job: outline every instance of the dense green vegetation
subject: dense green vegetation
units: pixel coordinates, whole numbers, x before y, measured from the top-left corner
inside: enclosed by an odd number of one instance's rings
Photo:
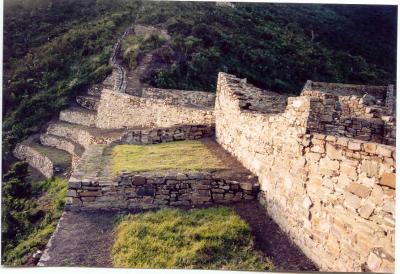
[[[175,209],[163,209],[159,211],[135,215],[129,215],[122,218],[116,228],[116,241],[112,249],[113,263],[115,267],[154,268],[186,268],[209,269],[242,270],[253,270],[264,271],[273,269],[272,263],[254,249],[253,239],[248,224],[231,209],[226,207],[215,207],[211,208],[186,211]]]
[[[121,50],[122,54],[122,58],[129,69],[134,70],[142,57],[148,52],[154,49],[161,47],[165,42],[166,38],[160,35],[152,34],[151,36],[145,37],[138,35],[130,35],[122,42],[122,46]]]
[[[36,182],[29,178],[27,164],[22,162],[18,162],[13,165],[8,173],[3,176],[2,195],[2,262],[7,265],[19,265],[27,263],[31,256],[35,251],[44,247],[55,228],[58,220],[61,215],[64,204],[64,200],[67,189],[67,180],[57,178]]]
[[[117,174],[123,171],[137,172],[152,171],[174,170],[187,171],[204,171],[217,170],[226,168],[223,163],[205,144],[200,141],[194,141],[183,141],[149,145],[118,145],[113,148],[112,153],[112,170],[113,174]]]
[[[396,35],[397,15],[396,8],[392,6],[308,5],[250,3],[235,3],[236,8],[216,7],[214,3],[172,2],[166,3],[150,2],[145,5],[146,11],[140,18],[140,22],[151,24],[162,23],[166,26],[172,38],[170,48],[174,57],[167,68],[160,69],[146,80],[160,87],[173,88],[215,90],[217,72],[223,71],[238,75],[261,87],[283,92],[298,93],[307,79],[321,81],[372,84],[385,84],[395,82],[396,64]]]

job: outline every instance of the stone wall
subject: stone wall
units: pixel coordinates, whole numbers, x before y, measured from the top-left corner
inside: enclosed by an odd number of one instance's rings
[[[142,127],[146,128],[151,127],[169,127],[177,125],[196,125],[201,124],[206,125],[210,125],[214,123],[213,109],[209,108],[203,108],[180,105],[173,104],[167,100],[149,98],[145,98],[114,92],[110,90],[103,90],[98,110],[96,126],[100,128],[135,128]]]
[[[214,93],[198,91],[176,90],[171,89],[149,88],[143,88],[142,93],[142,97],[149,98],[166,100],[165,101],[169,104],[192,106],[213,108],[215,101],[215,95]]]
[[[394,85],[388,85],[387,89],[386,104],[386,105],[393,115],[394,114],[396,113],[396,99]]]
[[[67,138],[77,143],[85,148],[93,144],[108,144],[113,142],[119,140],[124,131],[123,130],[113,131],[104,131],[93,128],[83,127],[79,125],[75,125],[61,122],[50,124],[47,129],[47,134],[58,136],[62,137]]]
[[[395,131],[395,123],[391,123],[395,118],[389,114],[390,112],[386,106],[377,106],[374,98],[365,95],[360,97],[358,96],[338,96],[333,93],[310,90],[303,90],[301,97],[307,96],[311,98],[310,113],[309,119],[307,127],[309,132],[313,132],[346,137],[392,145],[394,144],[393,132]]]
[[[183,173],[169,172],[165,174],[147,173],[126,173],[116,177],[113,181],[88,180],[70,179],[69,188],[67,195],[67,209],[73,210],[108,209],[133,209],[138,208],[142,209],[155,208],[166,206],[193,206],[230,203],[245,200],[255,199],[259,190],[259,186],[255,182],[258,180],[253,176],[253,182],[239,182],[227,179],[211,173],[206,172],[202,173]]]
[[[395,168],[395,148],[392,146],[324,134],[315,133],[317,127],[313,123],[319,124],[318,119],[324,120],[325,110],[335,106],[329,106],[329,96],[323,99],[310,96],[288,97],[286,109],[278,113],[262,113],[243,109],[237,95],[241,93],[244,84],[241,80],[231,75],[220,73],[218,79],[215,115],[216,119],[216,140],[247,168],[260,178],[261,200],[269,213],[284,231],[288,233],[300,248],[324,270],[343,271],[377,271],[394,272],[394,242]],[[328,112],[326,119],[341,119]],[[319,109],[324,111],[315,112]]]
[[[306,91],[311,91],[309,90],[324,92],[333,94],[339,96],[356,96],[361,97],[366,94],[375,97],[379,101],[378,104],[385,105],[388,90],[388,86],[357,85],[347,84],[329,83],[308,81],[307,82],[303,89],[302,94]]]
[[[36,169],[47,178],[51,178],[55,173],[55,168],[52,161],[47,157],[30,146],[25,144],[19,143],[19,145],[18,143],[13,151],[13,154],[16,158],[27,162],[33,167]]]
[[[133,130],[123,134],[120,139],[120,142],[124,144],[155,144],[164,142],[168,142],[184,140],[192,140],[209,137],[215,137],[215,129],[213,126],[201,125],[190,125],[186,126],[184,125],[175,127],[167,128],[146,129],[140,130]]]
[[[82,125],[90,127],[94,127],[96,123],[96,112],[84,109],[85,108],[70,108],[68,109],[62,110],[59,115],[59,120],[62,121],[74,124]]]

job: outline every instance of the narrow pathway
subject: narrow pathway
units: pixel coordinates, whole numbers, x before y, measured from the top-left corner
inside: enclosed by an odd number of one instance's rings
[[[271,259],[276,268],[276,271],[318,271],[318,269],[314,263],[292,242],[285,232],[281,230],[277,224],[267,215],[266,211],[258,201],[248,201],[245,203],[241,203],[233,205],[232,206],[236,211],[250,226],[255,239],[256,248],[264,253],[268,257]]]
[[[85,266],[108,267],[112,267],[111,254],[111,248],[114,242],[113,227],[116,215],[112,212],[75,212],[65,211],[58,224],[57,230],[53,234],[44,253],[39,261],[38,266]]]

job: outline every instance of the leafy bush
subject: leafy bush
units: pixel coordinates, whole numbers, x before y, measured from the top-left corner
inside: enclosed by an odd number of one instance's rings
[[[116,241],[112,249],[113,265],[117,267],[150,268],[191,268],[237,270],[256,270],[260,271],[273,270],[272,263],[254,249],[253,238],[248,224],[237,215],[232,209],[225,207],[216,207],[212,208],[184,211],[176,209],[163,209],[158,211],[135,215],[129,215],[120,219],[116,229]]]
[[[134,70],[140,60],[139,59],[144,56],[144,54],[160,47],[166,42],[165,38],[157,34],[153,34],[148,37],[144,37],[139,35],[129,35],[122,43],[122,58],[125,64],[127,64],[130,69]]]
[[[45,245],[56,226],[57,222],[61,215],[65,201],[64,201],[67,189],[67,180],[56,178],[32,184],[28,179],[27,163],[16,162],[12,167],[10,171],[3,176],[2,209],[2,262],[7,265],[11,265],[16,266],[25,264],[33,253],[38,249],[42,249]]]
[[[154,24],[155,17],[158,23],[166,24],[171,37],[171,45],[174,52],[175,60],[152,75],[147,82],[162,88],[215,90],[217,73],[223,71],[244,77],[257,86],[285,93],[298,93],[307,80],[361,84],[387,84],[396,80],[396,8],[387,6],[312,5],[294,4],[237,3],[235,8],[216,7],[214,3],[174,2],[149,2],[144,4],[146,12],[140,16],[139,22]]]

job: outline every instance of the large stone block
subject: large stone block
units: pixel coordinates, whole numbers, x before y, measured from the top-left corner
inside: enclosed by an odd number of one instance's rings
[[[395,173],[384,173],[381,177],[379,183],[380,185],[387,186],[391,188],[396,188],[396,178]]]
[[[368,197],[371,192],[371,189],[363,185],[356,183],[352,183],[348,186],[347,190],[352,193],[362,198],[364,198]]]

